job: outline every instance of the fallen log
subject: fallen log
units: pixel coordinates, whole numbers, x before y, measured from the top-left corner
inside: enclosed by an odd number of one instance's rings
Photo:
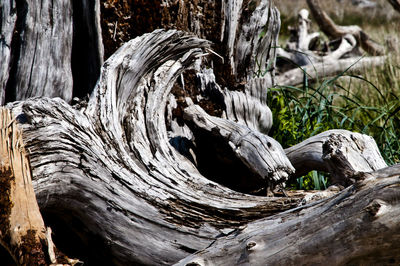
[[[346,186],[355,182],[350,180],[355,173],[362,172],[371,172],[388,166],[384,161],[374,140],[369,136],[344,130],[329,130],[310,138],[285,150],[286,154],[296,170],[294,177],[299,177],[313,170],[317,170],[331,173],[332,184]]]
[[[365,175],[364,180],[360,180],[340,193],[330,198],[322,200],[311,205],[297,208],[292,210],[250,223],[245,227],[237,229],[228,235],[222,236],[205,249],[180,261],[177,265],[241,265],[245,264],[258,265],[275,265],[279,264],[296,265],[300,262],[307,265],[312,264],[325,264],[328,260],[330,265],[345,265],[352,264],[377,265],[398,263],[400,259],[399,252],[400,248],[399,237],[399,224],[395,221],[400,214],[399,197],[399,187],[400,165],[382,169]]]
[[[310,42],[319,37],[319,32],[309,33],[309,12],[305,9],[299,10],[299,17],[297,29],[287,43],[285,49],[281,48],[277,48],[277,54],[280,61],[278,65],[278,75],[275,79],[277,85],[290,86],[295,86],[301,84],[305,78],[312,80],[317,80],[322,77],[331,77],[336,75],[340,75],[345,72],[356,72],[371,67],[383,65],[387,56],[383,56],[385,49],[381,46],[378,52],[372,52],[380,56],[367,57],[361,56],[358,50],[359,45],[364,46],[361,39],[357,36],[361,34],[358,26],[350,26],[343,27],[337,26],[321,8],[318,1],[309,1],[307,2],[314,17],[322,31],[331,33],[326,36],[336,39],[340,38],[340,43],[335,50],[330,51],[330,45],[325,43],[327,51],[312,50]],[[369,47],[373,44],[368,44]]]
[[[194,165],[169,145],[165,123],[164,109],[166,105],[168,92],[182,71],[191,65],[207,46],[208,42],[174,31],[157,31],[127,43],[105,63],[100,80],[87,106],[80,109],[74,109],[60,99],[39,98],[9,105],[13,112],[19,119],[31,160],[34,185],[39,205],[44,216],[50,220],[58,218],[56,223],[71,234],[79,236],[80,241],[87,244],[80,255],[91,263],[102,261],[118,264],[132,263],[157,264],[171,264],[198,250],[206,248],[221,235],[229,234],[250,222],[301,205],[305,195],[301,193],[293,197],[262,197],[243,194],[229,189],[202,176]],[[92,251],[93,246],[101,248],[103,256],[98,254],[98,249]],[[144,66],[138,70],[137,64]]]
[[[386,56],[377,56],[375,57],[363,57],[340,59],[335,62],[325,62],[307,65],[287,71],[280,75],[276,77],[276,84],[286,86],[293,86],[301,84],[304,80],[305,76],[310,80],[318,80],[323,77],[330,76],[334,76],[342,74],[344,71],[355,72],[371,67],[382,66],[386,60]]]

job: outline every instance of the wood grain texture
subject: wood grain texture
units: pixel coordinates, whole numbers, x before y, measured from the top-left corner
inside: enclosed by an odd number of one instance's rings
[[[11,67],[11,47],[12,43],[13,31],[16,25],[17,16],[16,7],[16,3],[13,1],[2,1],[0,4],[0,19],[1,17],[0,26],[1,37],[0,42],[0,96],[0,104],[4,104],[5,99],[5,95],[7,82],[9,78],[9,74]]]
[[[44,214],[61,217],[72,233],[79,235],[89,245],[96,245],[95,241],[104,241],[101,254],[92,254],[91,263],[105,262],[120,265],[131,263],[154,264],[172,264],[197,251],[210,247],[211,253],[201,251],[201,261],[225,264],[253,262],[253,256],[249,252],[256,247],[255,263],[276,262],[280,259],[290,264],[299,259],[321,258],[305,245],[294,246],[290,239],[305,239],[310,236],[316,244],[319,238],[331,242],[332,237],[350,234],[363,238],[351,229],[356,221],[349,218],[348,225],[337,231],[328,234],[314,229],[331,223],[321,219],[335,219],[338,226],[345,221],[345,215],[365,215],[360,210],[366,206],[366,198],[373,200],[378,192],[374,187],[388,187],[386,181],[364,178],[372,183],[365,183],[366,190],[355,193],[354,186],[343,191],[331,202],[343,202],[337,199],[350,197],[349,205],[360,209],[330,208],[333,203],[327,201],[268,218],[267,217],[314,200],[330,196],[336,192],[313,196],[300,193],[291,197],[265,197],[246,195],[229,189],[202,176],[193,164],[170,145],[166,129],[164,112],[168,93],[183,70],[195,66],[195,62],[208,46],[208,42],[181,32],[159,30],[128,42],[104,64],[101,77],[87,106],[76,110],[60,99],[39,98],[13,104],[9,106],[17,116],[30,154],[37,200]],[[229,132],[240,132],[245,129],[241,135],[248,137],[259,134],[232,122],[210,116],[198,111],[206,121],[216,121],[221,130],[219,134],[228,138]],[[360,247],[359,252],[347,253],[347,258],[357,260],[359,254],[372,249],[382,252],[378,246],[364,249]],[[298,247],[304,248],[293,259],[282,250],[292,251]],[[78,219],[80,226],[74,227],[73,219]],[[223,123],[234,128],[224,131]],[[193,257],[189,257],[185,262],[193,262]],[[221,257],[220,244],[225,252]],[[351,245],[355,245],[354,241],[346,240]],[[206,123],[200,118],[198,123]],[[287,235],[282,242],[282,234]],[[271,245],[278,247],[271,250]]]
[[[317,170],[331,173],[333,183],[343,185],[349,181],[350,175],[359,172],[370,172],[387,167],[387,165],[380,154],[379,150],[373,138],[363,134],[338,129],[325,131],[289,148],[285,149],[286,154],[296,170],[294,177],[298,177],[307,173],[312,170]]]
[[[163,1],[159,9],[153,7],[146,21],[150,22],[161,10],[164,25],[179,26],[192,33],[173,30],[156,30],[126,42],[103,64],[99,79],[88,102],[82,101],[73,106],[59,98],[38,97],[8,104],[22,129],[33,172],[33,183],[38,202],[44,217],[58,225],[66,232],[63,236],[73,238],[71,247],[81,254],[85,262],[95,265],[170,265],[184,259],[181,263],[218,264],[293,264],[298,261],[314,263],[325,262],[328,254],[334,263],[358,262],[373,252],[384,255],[371,260],[392,259],[382,247],[386,242],[397,252],[397,227],[389,220],[397,215],[397,175],[398,167],[380,170],[378,174],[388,178],[374,178],[375,173],[361,173],[355,164],[351,170],[345,163],[343,168],[358,172],[357,183],[340,192],[335,188],[322,192],[299,192],[270,197],[250,195],[226,187],[204,175],[200,168],[200,156],[190,157],[172,145],[172,138],[202,139],[198,132],[202,130],[206,139],[201,146],[206,151],[211,145],[225,143],[229,152],[243,165],[241,176],[255,177],[265,186],[265,176],[278,184],[284,181],[293,170],[281,146],[256,130],[268,130],[271,121],[266,102],[265,91],[273,82],[275,54],[274,50],[279,24],[278,12],[269,1],[201,1],[203,10],[188,1]],[[222,95],[225,117],[212,117],[193,103],[203,91],[203,85],[213,87]],[[181,100],[170,92],[177,87],[194,91],[192,95],[181,94]],[[329,242],[345,256],[347,262],[330,253]],[[178,103],[186,108],[186,120],[179,121]],[[367,240],[380,234],[388,239],[376,238],[378,244],[370,245]],[[341,147],[332,141],[326,150],[341,151]],[[196,36],[192,32],[212,37],[216,44]],[[394,208],[382,220],[376,219],[382,212]],[[348,140],[355,153],[361,146]],[[194,78],[185,82],[186,73],[192,73]],[[328,152],[325,159],[333,158],[334,152]],[[343,160],[353,161],[354,153],[349,158],[344,155]],[[343,238],[339,245],[334,241],[337,236]],[[194,12],[195,19],[190,20],[189,10]],[[210,6],[217,7],[210,17]],[[376,197],[381,192],[390,197]],[[265,74],[263,78],[257,77],[256,72]],[[369,231],[364,227],[369,225],[375,229]],[[207,144],[207,137],[216,140]],[[213,48],[221,55],[216,57]],[[158,25],[156,21],[147,28]],[[175,16],[173,12],[177,12],[183,16]],[[388,227],[390,234],[383,232]],[[231,171],[233,177],[239,174]]]
[[[32,177],[30,165],[26,150],[22,138],[21,131],[18,129],[16,119],[12,117],[9,109],[1,108],[0,111],[0,181],[1,187],[0,204],[2,212],[0,216],[0,243],[10,254],[18,265],[48,265],[52,263],[64,263],[67,265],[73,265],[79,261],[72,260],[58,253],[52,241],[51,230],[46,228],[38,206],[32,184]]]
[[[92,90],[95,83],[98,78],[103,54],[100,30],[100,18],[99,1],[69,1],[65,0],[59,1],[23,1],[11,0],[0,3],[2,37],[0,44],[0,99],[1,103],[41,96],[48,97],[59,97],[69,102],[73,96],[84,96]]]
[[[297,265],[324,264],[328,262],[332,265],[378,265],[396,263],[400,260],[399,254],[400,246],[398,241],[399,233],[399,224],[395,222],[400,213],[399,198],[399,185],[400,167],[397,165],[367,174],[367,178],[346,189],[335,196],[304,207],[295,209],[247,224],[247,226],[220,238],[207,248],[180,261],[177,265]]]
[[[350,72],[354,71],[356,72],[372,66],[379,66],[383,65],[387,57],[385,56],[372,56],[374,57],[369,57],[359,58],[361,57],[352,58],[340,59],[334,62],[327,62],[317,63],[313,65],[307,65],[300,68],[296,68],[285,72],[275,78],[276,84],[279,85],[285,85],[294,86],[298,85],[302,83],[304,79],[305,74],[309,80],[315,80],[321,77],[326,76],[332,76],[337,75],[343,72],[344,70],[349,69]]]
[[[105,246],[104,257],[96,253],[92,255],[103,261],[118,264],[134,263],[155,264],[171,264],[195,251],[206,247],[219,235],[249,221],[272,214],[279,210],[295,207],[302,201],[302,196],[291,198],[257,197],[235,192],[209,180],[201,175],[193,164],[170,146],[165,124],[164,112],[168,93],[180,73],[191,65],[209,44],[205,41],[180,32],[159,30],[128,42],[115,53],[103,66],[101,78],[86,108],[74,109],[60,99],[38,98],[11,105],[13,112],[21,118],[21,125],[30,154],[34,177],[34,184],[39,204],[43,212],[68,219],[73,216],[83,224],[87,235],[94,235],[110,244]],[[79,235],[82,227],[70,229]]]
[[[248,176],[247,187],[254,183],[260,188],[266,188],[272,191],[278,185],[284,186],[289,176],[294,173],[294,169],[285,154],[280,144],[269,136],[262,134],[247,127],[228,120],[210,116],[200,107],[196,105],[192,105],[185,109],[184,118],[192,122],[195,129],[193,131],[200,129],[211,138],[215,138],[214,142],[225,142],[230,148],[234,154],[242,163],[248,167],[249,173],[254,172],[256,175],[252,177],[256,180],[250,180],[250,173]],[[196,139],[202,136],[194,134]],[[246,185],[242,185],[244,188]]]

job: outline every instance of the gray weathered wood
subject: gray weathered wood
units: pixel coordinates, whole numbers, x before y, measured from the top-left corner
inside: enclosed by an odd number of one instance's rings
[[[267,137],[254,130],[268,126],[267,118],[253,120],[250,116],[266,113],[264,92],[273,82],[274,50],[279,24],[278,14],[269,1],[237,1],[219,2],[207,1],[203,3],[221,7],[216,11],[224,21],[217,21],[213,30],[222,38],[215,48],[225,60],[221,63],[220,56],[212,57],[212,43],[183,32],[158,30],[127,42],[103,64],[99,80],[88,102],[82,101],[72,107],[60,98],[35,98],[8,104],[22,129],[33,172],[33,183],[40,208],[45,218],[62,227],[58,234],[66,231],[65,238],[72,237],[72,245],[92,264],[122,265],[143,264],[171,265],[197,251],[209,248],[218,253],[221,264],[247,263],[253,258],[242,251],[242,242],[249,252],[262,246],[256,237],[255,243],[244,242],[247,236],[275,235],[264,244],[267,251],[256,252],[257,263],[265,265],[269,252],[279,254],[270,258],[276,261],[287,259],[313,259],[325,262],[325,256],[308,257],[312,252],[293,253],[295,239],[301,249],[306,240],[328,239],[326,243],[333,243],[334,234],[319,238],[321,230],[333,220],[339,229],[345,218],[359,213],[357,208],[358,199],[374,198],[379,189],[352,190],[356,185],[341,192],[334,198],[298,208],[301,205],[337,194],[339,190],[334,188],[322,193],[289,192],[290,197],[262,197],[242,193],[210,180],[209,176],[204,176],[196,165],[196,158],[189,159],[170,144],[173,138],[183,137],[201,139],[196,131],[201,128],[215,138],[233,143],[231,150],[246,165],[243,176],[278,176],[278,183],[293,171],[282,150]],[[253,97],[248,104],[231,104],[232,113],[237,111],[236,122],[210,116],[191,104],[192,99],[180,99],[171,94],[178,78],[184,77],[186,69],[199,75],[207,68],[220,70],[216,79],[226,96],[244,99],[247,94]],[[196,9],[196,18],[192,20],[185,9],[193,10],[194,4],[183,1],[163,1],[163,10],[171,4],[183,13],[175,19],[195,32],[202,32],[210,16],[203,16],[201,9]],[[344,230],[350,230],[348,259],[357,260],[357,256],[367,251],[381,251],[380,246],[363,247],[359,252],[351,253],[358,237],[362,240],[364,231],[352,231],[353,219]],[[187,108],[186,119],[191,110],[198,110],[181,126],[173,114],[179,103]],[[359,178],[366,188],[385,186],[387,179]],[[355,209],[342,209],[336,200],[354,196],[355,201],[350,201]],[[258,153],[273,149],[277,158]],[[384,242],[391,244],[396,235],[391,233]],[[263,106],[253,112],[247,109],[253,104]],[[260,168],[260,162],[274,161],[266,168]],[[217,129],[209,131],[207,121],[216,125]],[[227,245],[225,250],[213,249],[218,244]],[[266,72],[263,79],[256,76],[259,71]],[[179,85],[186,88],[198,87],[193,84]],[[283,212],[292,208],[296,208],[291,212]]]
[[[58,252],[53,243],[50,228],[46,228],[38,206],[32,184],[29,160],[22,138],[22,132],[18,129],[16,120],[11,115],[10,111],[2,107],[0,110],[0,174],[1,191],[0,198],[0,203],[2,215],[0,217],[0,245],[7,249],[17,265],[45,265],[48,259],[52,264],[63,263],[67,265],[74,265],[79,262],[62,255],[55,256],[55,252]],[[2,263],[4,263],[4,258],[2,257]]]
[[[381,265],[396,263],[400,260],[399,223],[395,222],[400,214],[399,195],[400,165],[391,167],[376,171],[366,175],[365,180],[361,180],[354,185],[349,187],[337,195],[308,206],[302,207],[250,223],[244,228],[238,229],[226,236],[222,236],[206,249],[199,252],[180,261],[177,265],[300,265],[321,265],[327,263],[331,265]]]
[[[5,99],[5,90],[9,76],[11,65],[10,63],[11,59],[11,47],[13,32],[16,22],[17,17],[16,10],[16,3],[13,1],[2,1],[0,4],[0,30],[1,34],[0,43],[0,98],[0,104],[3,104]]]
[[[289,148],[285,149],[286,154],[296,170],[295,176],[300,176],[305,174],[312,170],[317,170],[331,173],[332,182],[336,184],[340,184],[344,185],[350,181],[351,175],[357,172],[371,172],[388,166],[387,165],[380,154],[379,150],[373,138],[369,136],[345,130],[328,130]]]
[[[327,36],[341,39],[340,45],[333,51],[322,53],[317,53],[314,51],[310,50],[310,42],[314,39],[319,37],[319,33],[309,33],[309,12],[305,8],[299,11],[298,29],[296,38],[292,38],[286,45],[286,50],[282,48],[277,49],[278,56],[289,62],[283,69],[292,68],[288,70],[281,70],[279,74],[275,79],[277,85],[295,86],[302,83],[306,74],[309,80],[317,80],[321,77],[326,77],[338,75],[346,71],[354,72],[359,71],[367,67],[383,65],[387,56],[360,57],[359,53],[352,52],[359,46],[364,45],[363,42],[373,43],[368,37],[359,37],[365,35],[358,26],[349,26],[349,28],[337,26],[333,22],[320,7],[318,1],[307,1],[308,4],[319,26],[324,32],[329,31],[335,31]],[[382,47],[379,52],[370,52],[374,54],[384,54]],[[373,47],[370,43],[368,47]]]
[[[270,109],[267,105],[267,88],[271,86],[272,82],[271,78],[268,76],[264,78],[253,78],[248,81],[244,87],[244,91],[232,91],[227,88],[222,89],[215,80],[215,76],[212,69],[203,69],[197,75],[200,81],[200,91],[204,92],[207,95],[218,95],[219,101],[223,101],[223,113],[222,117],[246,126],[254,130],[267,134],[271,128],[273,123],[272,114]]]
[[[293,197],[263,197],[247,195],[233,191],[202,176],[193,164],[170,146],[165,124],[164,111],[168,93],[183,70],[191,67],[208,46],[208,42],[177,31],[157,31],[133,40],[124,45],[104,65],[101,78],[87,106],[74,109],[60,99],[37,98],[9,105],[23,130],[27,149],[30,153],[34,185],[39,205],[45,217],[58,217],[75,234],[80,235],[89,245],[95,245],[91,236],[107,241],[101,254],[89,254],[89,257],[99,259],[95,263],[106,262],[116,264],[140,263],[147,264],[171,264],[198,250],[204,249],[224,235],[232,237],[243,230],[241,226],[283,210],[296,207],[314,198],[301,193]],[[281,237],[280,230],[268,222],[261,221],[248,224],[246,228],[257,228],[257,234],[269,234],[271,230]],[[203,113],[205,119],[246,131],[250,135],[259,136],[247,128],[220,118],[213,118]],[[299,211],[294,211],[292,216],[283,214],[288,220],[281,227],[293,230]],[[229,263],[242,254],[235,246],[237,242],[232,240],[231,244],[237,254],[225,253],[224,262]],[[315,218],[320,212],[310,205],[305,211]],[[75,227],[70,221],[78,218],[80,226]],[[221,129],[220,134],[227,137],[229,133]],[[282,246],[289,250],[288,245],[282,242]],[[346,189],[340,197],[347,195]],[[341,212],[337,207],[331,210]],[[321,205],[322,210],[329,205]],[[290,242],[291,236],[284,239]],[[318,220],[319,226],[325,224]],[[82,227],[86,233],[82,236]],[[271,245],[278,245],[271,240]],[[315,224],[303,222],[311,226]]]
[[[354,25],[348,26],[344,26],[336,25],[332,19],[323,11],[319,3],[319,0],[307,0],[307,3],[314,18],[317,22],[320,28],[327,36],[335,38],[343,37],[344,35],[349,34],[353,35],[356,39],[361,48],[371,55],[374,56],[385,55],[385,48],[373,40],[358,26]]]
[[[215,142],[219,141],[225,142],[230,147],[237,158],[249,168],[249,173],[255,172],[256,176],[252,176],[256,181],[250,180],[250,173],[247,181],[249,185],[253,183],[257,184],[259,188],[267,188],[273,190],[278,185],[284,186],[288,178],[294,171],[280,144],[269,136],[262,134],[247,127],[225,119],[210,116],[200,107],[196,105],[191,105],[185,109],[184,118],[194,123],[195,129],[192,131],[201,130],[210,136],[211,139],[216,138]]]
[[[15,27],[9,27],[6,32],[6,35],[14,34],[9,50],[10,55],[12,62],[6,87],[1,88],[6,90],[6,100],[20,100],[35,96],[48,96],[52,97],[59,96],[69,101],[72,96],[72,84],[71,61],[73,27],[72,20],[72,1],[32,1],[28,2],[20,1],[3,1],[4,6],[14,5],[16,9],[16,22]]]
[[[12,0],[10,1],[2,1],[0,5],[1,20],[0,67],[0,103],[18,100],[23,100],[34,96],[57,97],[62,98],[68,102],[72,99],[73,95],[84,96],[91,91],[98,77],[103,58],[103,50],[101,38],[99,1],[71,1],[67,0],[57,1],[20,1]],[[73,82],[75,87],[73,93]]]
[[[176,31],[157,31],[128,42],[104,64],[101,77],[87,106],[76,110],[60,99],[38,98],[10,105],[24,132],[24,140],[30,153],[35,191],[44,215],[60,217],[78,236],[83,227],[72,227],[67,219],[77,219],[85,225],[86,239],[90,243],[90,234],[109,242],[103,257],[96,253],[91,256],[107,262],[107,257],[112,258],[112,263],[121,264],[131,263],[160,264],[171,264],[195,251],[206,247],[219,235],[232,230],[247,221],[266,216],[281,210],[297,206],[303,197],[286,198],[258,197],[235,192],[209,180],[200,174],[193,164],[170,146],[165,124],[164,110],[168,93],[181,72],[192,65],[208,46],[208,42]]]
[[[334,62],[325,62],[314,64],[307,65],[300,68],[296,68],[285,72],[275,78],[276,84],[279,85],[290,85],[294,86],[302,83],[304,79],[305,74],[309,80],[316,80],[321,77],[334,76],[339,74],[346,70],[350,72],[356,72],[364,69],[368,67],[372,67],[379,66],[383,65],[386,59],[386,56],[375,56],[373,57],[361,57],[341,59]]]

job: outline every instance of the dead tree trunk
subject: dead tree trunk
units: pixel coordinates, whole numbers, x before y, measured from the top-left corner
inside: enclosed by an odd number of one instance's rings
[[[0,103],[21,100],[36,96],[59,97],[69,102],[73,96],[84,96],[91,91],[98,77],[103,58],[103,51],[101,40],[99,1],[72,1],[68,0],[54,1],[19,1],[13,0],[0,2],[0,29],[1,33],[0,52]]]
[[[54,246],[51,235],[51,229],[45,227],[36,199],[31,180],[31,171],[26,151],[22,140],[21,131],[16,127],[17,122],[12,117],[9,110],[1,108],[0,113],[1,126],[0,141],[0,154],[1,158],[0,181],[1,186],[0,203],[0,207],[2,211],[0,218],[0,244],[8,250],[14,261],[20,265],[44,265],[61,263],[69,265],[74,265],[79,261],[69,259],[58,251]]]
[[[280,196],[280,185],[297,169],[296,158],[302,154],[287,157],[280,144],[259,132],[267,133],[272,121],[270,111],[265,102],[266,87],[272,86],[276,41],[279,28],[278,12],[269,1],[198,1],[197,5],[183,1],[164,1],[163,5],[178,11],[178,16],[164,16],[162,22],[180,26],[191,33],[173,30],[156,30],[127,42],[104,63],[99,79],[88,102],[83,101],[73,106],[58,98],[35,98],[8,104],[22,130],[33,172],[33,183],[38,203],[45,220],[55,229],[59,247],[90,264],[150,264],[197,263],[203,266],[207,262],[238,264],[253,263],[262,265],[295,254],[287,263],[294,264],[299,259],[319,264],[331,258],[338,263],[346,263],[338,258],[332,239],[348,236],[343,247],[358,247],[357,251],[344,253],[348,262],[364,262],[366,252],[379,254],[367,258],[378,263],[384,259],[399,260],[398,253],[389,254],[382,246],[398,249],[396,220],[398,205],[395,199],[398,177],[384,178],[387,170],[370,174],[362,174],[385,166],[372,139],[349,133],[337,132],[325,140],[317,139],[323,144],[309,149],[310,154],[323,154],[322,166],[338,176],[338,185],[352,185],[333,198],[307,206],[310,202],[339,193],[334,189],[321,193],[290,193]],[[374,233],[366,234],[357,216],[364,218],[377,228]],[[297,237],[316,239],[307,245],[292,246]],[[352,149],[335,146],[338,135],[346,139]],[[310,228],[328,228],[333,221],[336,229],[321,235]],[[386,197],[378,197],[380,190],[384,193],[388,189],[393,193]],[[272,245],[280,248],[279,256],[273,256]],[[384,227],[391,233],[382,238],[379,234]],[[386,245],[370,245],[371,240],[378,239]],[[266,73],[263,78],[254,77],[258,70]],[[214,44],[200,37],[214,36]],[[383,210],[387,216],[382,220],[376,219]],[[359,160],[371,168],[358,168]],[[357,230],[343,225],[353,226],[356,222],[361,229]],[[320,249],[312,248],[321,243],[327,249]],[[369,205],[371,210],[366,217],[365,207]],[[323,222],[315,218],[325,213]],[[156,13],[169,9],[159,8]],[[218,17],[218,23],[210,22]],[[398,168],[390,168],[397,174]]]

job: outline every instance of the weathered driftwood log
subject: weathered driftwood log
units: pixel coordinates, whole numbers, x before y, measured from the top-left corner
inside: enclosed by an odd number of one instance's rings
[[[31,180],[31,171],[28,158],[22,139],[21,133],[18,129],[16,120],[12,118],[9,110],[2,108],[0,111],[0,156],[1,160],[0,169],[0,207],[1,211],[0,220],[0,244],[7,249],[9,253],[18,265],[44,265],[60,263],[71,265],[77,264],[78,260],[72,260],[59,253],[52,242],[51,229],[45,227],[36,199]]]
[[[324,264],[328,262],[332,265],[378,265],[395,264],[400,261],[399,223],[395,222],[400,214],[399,198],[400,164],[392,167],[386,168],[364,175],[364,179],[349,187],[334,197],[320,201],[314,204],[292,210],[250,223],[245,227],[236,230],[225,236],[222,236],[204,250],[198,252],[180,261],[177,265],[296,265],[300,263],[305,265]]]
[[[104,262],[118,264],[134,263],[155,264],[171,264],[198,250],[204,249],[221,236],[232,235],[249,222],[301,205],[305,195],[300,193],[292,197],[257,197],[236,192],[211,181],[200,174],[196,167],[169,144],[164,112],[168,93],[183,70],[191,66],[208,47],[208,42],[174,31],[157,31],[133,40],[123,46],[105,63],[100,80],[87,106],[80,109],[74,109],[60,99],[34,99],[10,105],[22,128],[30,155],[34,176],[34,184],[38,201],[45,218],[54,221],[71,235],[79,236],[79,241],[87,244],[80,249],[79,258],[94,263]],[[268,232],[273,227],[259,228]]]
[[[359,44],[353,36],[352,32],[335,35],[330,36],[341,39],[339,46],[333,51],[324,52],[311,50],[310,46],[310,42],[319,36],[319,33],[309,33],[309,27],[308,10],[302,9],[299,13],[299,18],[296,36],[286,44],[286,49],[280,48],[277,49],[277,54],[284,63],[278,66],[279,74],[275,79],[277,85],[285,85],[294,86],[300,84],[304,81],[305,74],[309,80],[315,80],[321,77],[326,77],[338,75],[346,71],[355,72],[359,71],[368,67],[383,65],[386,58],[385,56],[365,57],[361,57],[358,53],[354,54],[354,50]],[[330,19],[321,9],[318,2],[308,4],[315,10],[327,17],[326,19]],[[317,22],[321,23],[321,19],[325,24],[325,18],[317,19]],[[327,26],[319,25],[322,28]]]
[[[31,160],[34,176],[34,183],[39,204],[45,217],[56,220],[79,236],[83,226],[85,233],[82,241],[89,241],[88,246],[103,241],[104,255],[117,264],[132,262],[170,264],[195,251],[206,247],[220,234],[248,221],[296,206],[301,202],[302,196],[294,199],[257,197],[235,192],[211,181],[201,175],[192,163],[181,155],[168,143],[164,112],[168,93],[181,72],[192,64],[198,56],[204,53],[201,48],[207,49],[209,43],[176,31],[157,31],[127,43],[105,63],[100,80],[86,108],[75,110],[60,99],[34,99],[12,105],[12,110],[20,119]],[[89,257],[108,261],[95,251],[85,250],[90,254],[79,254],[82,259]],[[74,227],[78,219],[80,226]]]
[[[340,44],[337,49],[331,52],[323,54],[318,54],[310,49],[310,42],[319,37],[319,32],[309,33],[309,27],[310,21],[308,17],[309,13],[307,9],[303,9],[299,11],[298,20],[297,38],[292,38],[295,40],[290,40],[287,44],[287,51],[279,47],[277,52],[278,56],[283,57],[287,60],[290,60],[294,66],[298,66],[311,65],[322,62],[325,63],[331,63],[336,62],[342,57],[353,50],[357,44],[356,40],[353,36],[349,34],[342,36]]]

